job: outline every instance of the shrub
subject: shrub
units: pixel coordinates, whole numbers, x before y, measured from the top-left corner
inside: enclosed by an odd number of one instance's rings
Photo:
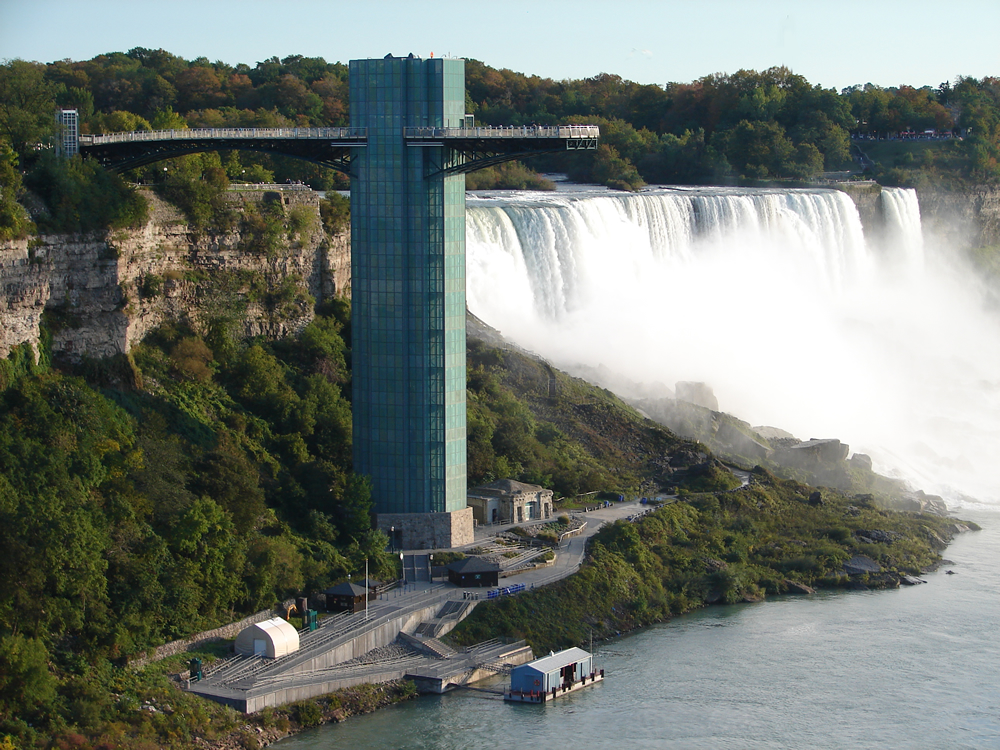
[[[295,235],[300,235],[308,232],[312,228],[315,218],[315,213],[308,206],[300,205],[294,207],[289,211],[288,220],[288,225],[289,239],[293,239]]]
[[[78,157],[64,159],[47,152],[39,160],[38,164],[26,177],[26,183],[45,203],[49,210],[48,216],[38,218],[40,226],[50,232],[78,232],[141,226],[148,219],[148,205],[145,199],[128,185],[119,175],[109,172],[92,160],[84,160]]]
[[[163,282],[163,278],[155,274],[145,274],[142,279],[139,285],[139,290],[140,296],[144,299],[154,299],[160,295],[162,291]]]
[[[303,727],[314,727],[320,725],[323,719],[322,711],[319,705],[314,701],[306,700],[293,704],[296,721]]]
[[[324,230],[330,235],[335,235],[341,233],[349,226],[350,218],[350,204],[349,199],[335,192],[328,192],[326,198],[320,200],[320,213]]]
[[[176,372],[183,378],[200,382],[205,382],[212,378],[212,371],[209,365],[213,359],[213,354],[211,350],[200,338],[192,337],[187,337],[178,342],[171,350],[170,357]]]

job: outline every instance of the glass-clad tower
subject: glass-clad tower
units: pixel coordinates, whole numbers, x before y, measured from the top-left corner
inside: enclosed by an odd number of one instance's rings
[[[472,541],[471,509],[466,507],[465,235],[465,174],[441,175],[445,146],[404,139],[404,127],[462,127],[465,105],[464,59],[422,59],[413,57],[350,61],[350,97],[351,127],[367,129],[367,144],[351,163],[353,423],[354,470],[371,477],[378,527],[392,534],[395,545],[414,548],[455,546]]]

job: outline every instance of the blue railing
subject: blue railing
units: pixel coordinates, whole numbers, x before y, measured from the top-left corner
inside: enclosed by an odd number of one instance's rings
[[[503,596],[516,594],[525,590],[526,588],[525,584],[520,583],[512,586],[493,589],[487,592],[487,599],[489,600],[498,598]]]

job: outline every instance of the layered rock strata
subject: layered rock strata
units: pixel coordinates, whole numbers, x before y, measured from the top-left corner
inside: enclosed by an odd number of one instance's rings
[[[309,190],[231,192],[230,200],[237,204],[279,199],[285,212],[301,205],[309,218],[306,228],[284,240],[277,251],[265,253],[251,251],[239,232],[195,233],[178,210],[146,191],[151,207],[149,223],[139,229],[77,235],[42,235],[36,238],[0,244],[0,286],[2,290],[3,324],[0,328],[0,357],[6,357],[14,346],[29,342],[38,352],[43,314],[52,337],[52,354],[75,361],[85,357],[99,358],[126,353],[151,330],[166,320],[182,320],[198,330],[206,327],[213,318],[226,317],[239,335],[279,338],[302,328],[314,317],[312,301],[350,293],[350,247],[347,233],[328,238],[319,219],[319,195]]]

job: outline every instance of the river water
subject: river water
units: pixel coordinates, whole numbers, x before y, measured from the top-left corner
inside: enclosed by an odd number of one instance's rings
[[[1000,748],[1000,590],[996,562],[1000,557],[1000,512],[976,510],[959,514],[983,525],[983,531],[962,535],[945,552],[950,563],[926,578],[928,584],[889,591],[824,593],[805,597],[786,597],[750,605],[717,606],[595,646],[597,666],[606,669],[606,682],[543,706],[508,705],[488,694],[466,690],[430,697],[311,731],[279,743],[282,750],[375,749],[493,750],[506,747],[643,748]]]

